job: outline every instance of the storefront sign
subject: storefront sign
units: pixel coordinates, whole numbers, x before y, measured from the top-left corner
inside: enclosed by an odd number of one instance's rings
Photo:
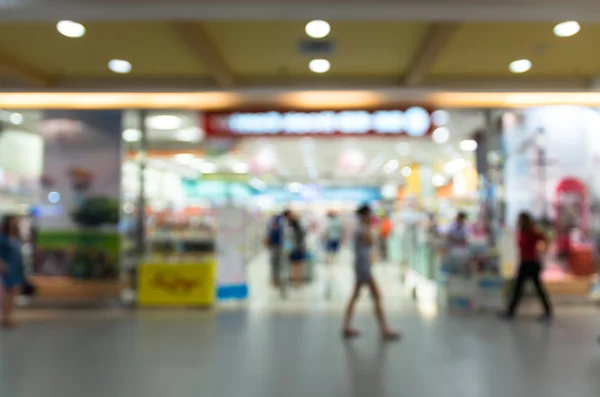
[[[214,261],[204,263],[192,264],[157,264],[153,263],[141,264],[138,273],[138,304],[157,306],[164,305],[209,305],[214,302],[215,294],[215,268]]]
[[[432,127],[431,114],[426,109],[419,107],[412,107],[405,110],[380,110],[376,111],[356,110],[349,111],[283,112],[272,111],[264,112],[206,113],[204,117],[204,126],[207,136],[219,137],[228,136],[287,136],[310,135],[316,136],[349,135],[353,136],[370,135],[392,136],[405,135],[416,137],[424,136],[430,132]]]

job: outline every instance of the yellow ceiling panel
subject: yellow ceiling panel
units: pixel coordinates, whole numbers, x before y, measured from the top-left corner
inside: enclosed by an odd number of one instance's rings
[[[57,32],[54,24],[0,24],[0,51],[8,53],[27,64],[53,76],[88,77],[103,77],[115,75],[107,69],[108,60],[116,58],[131,61],[133,68],[132,77],[148,77],[161,76],[166,77],[205,76],[206,71],[202,64],[175,35],[166,22],[108,22],[86,24],[87,32],[84,37],[76,39],[64,37]]]
[[[205,22],[209,33],[218,45],[228,63],[236,74],[243,76],[289,76],[309,75],[308,62],[314,57],[299,53],[299,44],[301,40],[308,39],[304,31],[305,22],[286,21],[282,22],[262,21]],[[407,22],[356,22],[334,21],[331,25],[331,33],[328,38],[335,42],[335,52],[327,57],[331,62],[332,66],[328,76],[370,76],[395,75],[400,76],[407,66],[425,34],[428,24]]]
[[[438,59],[430,73],[431,77],[446,76],[499,77],[509,75],[508,64],[514,60],[526,58],[532,61],[532,69],[523,76],[545,77],[589,77],[600,73],[600,53],[597,49],[600,38],[600,24],[582,24],[582,29],[577,35],[566,38],[556,37],[553,33],[554,23],[465,23],[458,31]]]

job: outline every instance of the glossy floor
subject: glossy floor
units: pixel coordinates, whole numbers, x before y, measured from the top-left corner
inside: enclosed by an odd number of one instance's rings
[[[439,314],[431,304],[415,304],[398,288],[395,268],[383,265],[375,270],[385,292],[391,323],[403,332],[405,339],[396,343],[382,343],[370,312],[369,298],[365,295],[355,324],[364,334],[354,341],[341,340],[339,331],[344,300],[349,287],[337,278],[330,299],[324,299],[328,280],[323,273],[312,286],[291,292],[289,301],[281,302],[273,291],[255,286],[250,303],[227,305],[218,311],[177,310],[173,311],[30,311],[19,313],[23,324],[15,330],[0,332],[0,397],[15,397],[162,397],[167,396],[188,397],[304,397],[308,396],[423,397],[598,397],[600,393],[600,345],[596,342],[600,328],[600,310],[593,307],[559,308],[554,324],[541,324],[526,314],[518,321],[505,324],[491,315]],[[249,273],[253,283],[263,279],[265,269],[258,267]],[[348,268],[340,265],[340,276],[348,273]]]

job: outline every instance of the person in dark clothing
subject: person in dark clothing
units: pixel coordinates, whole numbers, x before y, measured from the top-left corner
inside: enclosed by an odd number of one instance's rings
[[[289,210],[286,210],[272,217],[269,221],[267,229],[266,245],[269,250],[271,273],[271,282],[273,286],[280,287],[283,256],[284,234],[286,223],[291,214]]]
[[[19,227],[19,221],[17,217],[13,215],[8,215],[3,218],[0,234],[0,281],[4,289],[4,294],[2,304],[2,327],[9,328],[14,326],[13,311],[16,298],[24,282],[23,271],[23,259],[21,251],[22,244]]]
[[[302,226],[300,220],[294,215],[290,217],[289,223],[292,235],[292,248],[289,256],[291,268],[291,281],[293,286],[298,286],[303,282],[304,264],[306,257],[306,246],[305,241],[306,237],[306,233]]]
[[[544,309],[544,315],[539,319],[546,321],[552,319],[552,308],[547,294],[541,280],[542,263],[540,257],[546,245],[546,237],[536,229],[530,213],[523,212],[519,216],[519,224],[518,243],[520,255],[520,264],[517,278],[509,306],[504,316],[508,319],[514,318],[517,309],[522,297],[524,284],[529,278],[533,283]]]

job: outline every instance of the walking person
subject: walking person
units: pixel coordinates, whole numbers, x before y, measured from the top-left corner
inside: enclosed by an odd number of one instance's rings
[[[301,285],[305,278],[306,243],[306,232],[302,226],[300,219],[295,214],[290,217],[289,223],[292,237],[291,242],[292,246],[289,255],[291,275],[291,282],[294,287],[297,287]]]
[[[279,288],[281,284],[283,254],[284,248],[284,232],[287,220],[291,214],[289,210],[286,210],[281,213],[274,216],[269,220],[267,229],[266,244],[269,250],[270,267],[271,275],[271,283],[274,287]]]
[[[399,339],[400,335],[389,327],[381,303],[381,295],[378,286],[371,273],[372,251],[374,243],[373,233],[371,220],[372,218],[372,212],[369,206],[365,205],[360,207],[357,211],[358,222],[357,229],[354,234],[354,267],[356,279],[352,296],[347,306],[344,320],[342,333],[345,338],[350,338],[359,336],[359,332],[351,327],[356,301],[358,300],[362,287],[366,286],[369,288],[373,301],[375,314],[377,318],[382,336],[386,340],[395,340]]]
[[[552,319],[553,311],[547,293],[542,283],[541,278],[542,265],[541,256],[546,247],[546,236],[536,229],[531,215],[525,211],[519,215],[518,225],[519,229],[518,238],[518,243],[520,259],[520,263],[517,278],[510,303],[504,317],[508,319],[513,319],[522,297],[524,284],[529,278],[533,283],[539,298],[543,306],[544,313],[539,319],[543,321],[548,321]]]
[[[327,255],[326,258],[326,262],[329,266],[337,261],[343,235],[343,225],[336,212],[330,211],[327,216],[328,218],[325,233],[325,243]]]
[[[19,228],[18,218],[13,215],[4,216],[0,229],[0,277],[4,291],[2,303],[2,318],[1,323],[2,327],[7,328],[13,327],[15,324],[13,316],[15,301],[24,282],[23,273],[22,243]]]

